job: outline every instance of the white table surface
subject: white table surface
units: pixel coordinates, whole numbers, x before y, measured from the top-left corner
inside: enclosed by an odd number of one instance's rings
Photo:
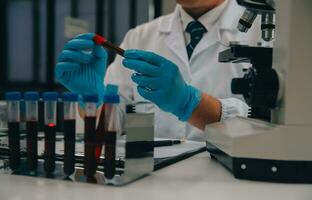
[[[149,176],[128,185],[121,187],[103,186],[81,183],[74,183],[62,181],[9,175],[0,175],[0,200],[39,200],[43,199],[48,200],[91,200],[95,199],[108,200],[117,200],[121,199],[134,200],[185,199],[191,200],[196,199],[227,200],[265,200],[269,199],[280,200],[312,200],[312,185],[304,184],[279,184],[237,180],[224,168],[218,163],[210,159],[207,153],[202,153],[193,157],[153,173]]]

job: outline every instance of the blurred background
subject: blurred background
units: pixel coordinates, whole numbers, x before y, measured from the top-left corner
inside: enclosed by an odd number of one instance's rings
[[[41,91],[54,90],[61,91],[64,89],[55,80],[54,73],[55,61],[64,44],[71,38],[80,33],[89,32],[95,32],[103,35],[114,43],[119,44],[128,30],[138,25],[154,19],[164,14],[172,12],[175,6],[175,0],[0,0],[0,99],[3,99],[4,92],[14,90],[23,91],[32,90]],[[111,55],[109,60],[113,60],[113,55]]]

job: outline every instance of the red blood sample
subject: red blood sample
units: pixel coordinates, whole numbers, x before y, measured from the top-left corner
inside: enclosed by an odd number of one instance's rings
[[[32,171],[37,169],[38,163],[38,149],[37,145],[38,137],[38,122],[36,121],[27,121],[26,124],[27,142],[27,168]]]
[[[84,172],[87,177],[88,180],[92,180],[92,177],[94,177],[96,170],[96,159],[95,155],[96,135],[96,117],[92,117],[85,117],[85,131],[84,146],[85,150],[84,163]]]
[[[45,126],[45,141],[44,160],[44,168],[47,175],[47,176],[51,176],[53,173],[55,169],[55,162],[56,158],[55,153],[56,132],[56,124],[51,123]]]
[[[9,145],[9,153],[10,151],[9,159],[9,163],[10,169],[14,171],[20,168],[20,137],[19,126],[19,122],[8,122],[8,127]]]

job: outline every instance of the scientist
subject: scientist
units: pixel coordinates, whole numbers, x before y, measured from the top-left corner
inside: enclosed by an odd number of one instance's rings
[[[235,64],[223,64],[218,62],[218,53],[228,47],[230,41],[256,41],[260,36],[260,32],[253,28],[246,34],[239,33],[236,27],[237,23],[244,9],[238,5],[235,0],[177,0],[177,5],[175,11],[169,15],[160,17],[152,21],[134,28],[127,33],[121,45],[123,49],[130,49],[125,52],[125,60],[119,55],[109,67],[104,79],[107,59],[107,53],[102,47],[96,46],[92,40],[94,34],[83,34],[68,42],[60,55],[56,68],[56,76],[59,82],[72,91],[81,94],[88,92],[96,92],[102,96],[104,92],[104,84],[110,83],[119,85],[121,95],[126,102],[139,102],[150,101],[157,105],[153,109],[155,116],[155,137],[184,138],[192,140],[204,140],[204,135],[200,129],[204,129],[205,125],[239,115],[247,116],[248,106],[238,97],[232,95],[230,88],[231,79],[242,76],[242,68],[247,66]],[[92,53],[86,53],[86,49],[92,49]],[[148,105],[145,110],[150,111]]]

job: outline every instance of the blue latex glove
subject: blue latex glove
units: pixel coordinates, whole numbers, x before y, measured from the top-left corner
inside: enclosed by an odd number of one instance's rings
[[[57,80],[72,92],[82,95],[85,93],[97,93],[101,100],[104,94],[104,78],[106,69],[107,61],[107,53],[102,46],[98,46],[93,42],[93,38],[96,34],[90,33],[80,35],[70,41],[65,45],[63,50],[59,56],[58,62],[55,71]]]
[[[198,105],[201,99],[201,92],[197,89],[185,83],[176,65],[170,61],[160,56],[153,53],[139,50],[127,50],[124,55],[126,59],[125,58],[122,65],[137,72],[132,75],[132,79],[138,86],[138,91],[140,95],[154,103],[161,109],[164,111],[173,113],[176,116],[182,121],[187,121],[191,116],[194,110]]]

